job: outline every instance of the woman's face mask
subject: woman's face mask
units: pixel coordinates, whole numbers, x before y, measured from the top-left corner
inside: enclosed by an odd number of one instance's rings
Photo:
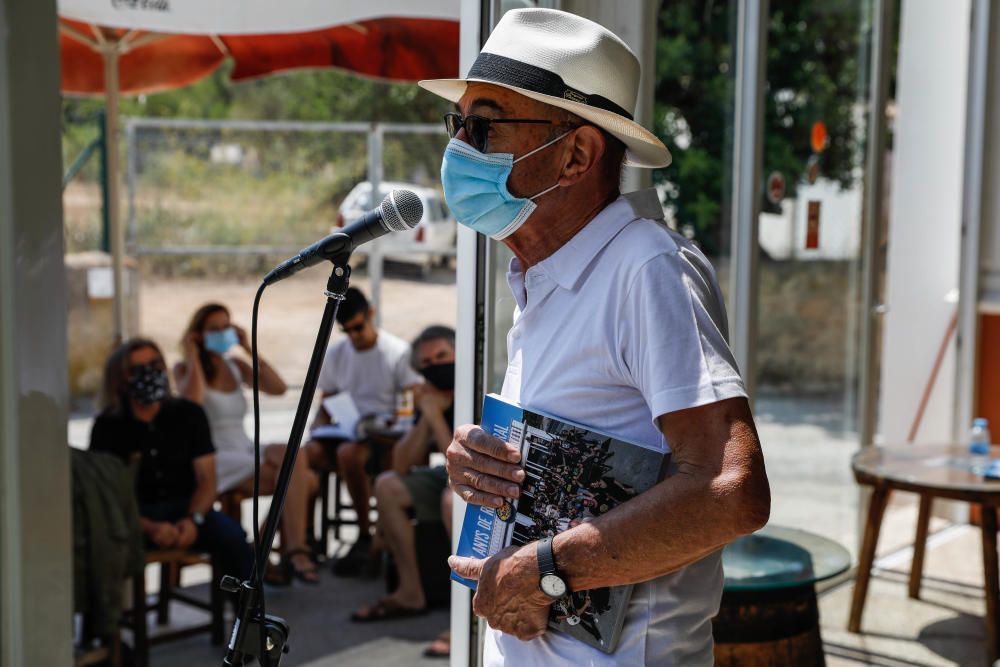
[[[441,170],[441,179],[447,204],[458,222],[482,234],[501,240],[511,235],[521,227],[536,208],[535,199],[559,187],[557,183],[529,198],[518,198],[511,194],[507,187],[507,182],[515,163],[558,142],[572,131],[569,131],[516,159],[510,153],[482,153],[460,139],[451,139],[444,153]]]
[[[204,346],[208,351],[223,355],[234,346],[238,344],[239,338],[237,333],[234,328],[230,326],[220,331],[209,331],[204,333]]]
[[[166,372],[160,365],[153,363],[131,366],[128,381],[128,395],[140,404],[149,405],[156,403],[164,399],[168,394],[169,386]]]
[[[442,391],[451,391],[454,389],[455,377],[455,365],[453,361],[449,363],[436,364],[425,367],[419,371],[429,384]]]

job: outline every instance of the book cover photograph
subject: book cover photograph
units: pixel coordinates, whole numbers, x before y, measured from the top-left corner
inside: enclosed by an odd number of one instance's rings
[[[487,558],[509,545],[522,545],[556,534],[609,511],[656,484],[661,477],[666,457],[662,452],[624,441],[554,417],[530,411],[492,394],[485,397],[481,426],[487,432],[520,448],[525,477],[519,498],[510,500],[498,509],[471,505],[467,506],[457,553],[463,556]],[[609,654],[614,651],[622,628],[631,592],[631,585],[572,592],[552,605],[549,628],[568,634]],[[453,573],[451,578],[474,589],[476,584]]]

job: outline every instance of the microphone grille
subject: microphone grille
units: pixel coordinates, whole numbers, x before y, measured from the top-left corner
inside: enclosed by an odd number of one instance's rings
[[[383,220],[390,231],[403,231],[415,227],[420,221],[423,215],[423,205],[419,197],[410,190],[392,190],[383,200],[380,206]]]

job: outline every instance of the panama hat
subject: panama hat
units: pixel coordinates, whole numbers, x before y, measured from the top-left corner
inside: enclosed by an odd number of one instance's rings
[[[421,87],[452,102],[458,102],[470,82],[491,84],[507,88],[535,100],[572,112],[621,140],[626,146],[626,164],[641,167],[665,167],[672,161],[669,151],[657,137],[633,119],[640,78],[640,66],[636,57],[622,40],[603,26],[573,14],[552,9],[516,9],[504,14],[486,42],[466,78],[425,80],[418,82]]]

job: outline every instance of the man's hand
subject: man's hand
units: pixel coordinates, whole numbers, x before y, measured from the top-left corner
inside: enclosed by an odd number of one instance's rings
[[[147,532],[149,539],[156,545],[162,548],[172,548],[177,545],[178,533],[176,526],[168,522],[154,522]]]
[[[516,447],[488,434],[476,425],[469,424],[458,427],[446,452],[446,458],[450,487],[467,503],[500,508],[507,498],[516,498],[519,494],[519,485],[524,479],[524,471],[516,464],[520,459],[520,452]]]
[[[449,557],[449,565],[459,576],[478,581],[477,589],[473,598],[473,610],[476,615],[485,619],[492,628],[526,641],[545,634],[552,600],[540,590],[536,542],[522,546],[510,546],[485,560],[456,556]]]
[[[421,412],[425,414],[430,413],[443,414],[453,402],[453,397],[443,392],[430,388],[422,390],[418,404]]]
[[[197,537],[197,528],[194,523],[190,518],[185,518],[174,524],[177,532],[177,539],[175,547],[179,549],[187,549],[194,543]]]

